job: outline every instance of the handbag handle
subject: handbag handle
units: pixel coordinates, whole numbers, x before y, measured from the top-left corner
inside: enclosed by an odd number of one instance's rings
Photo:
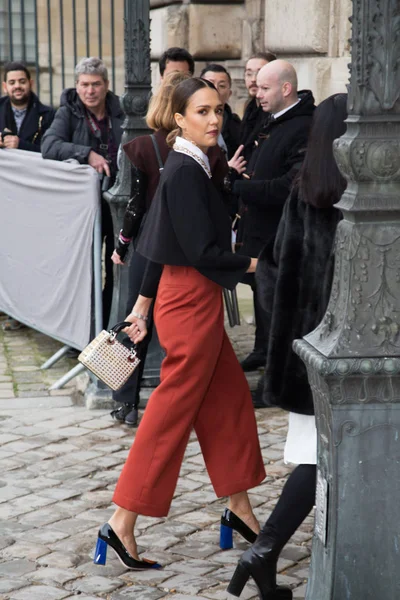
[[[111,343],[114,342],[118,334],[126,327],[128,327],[132,325],[132,323],[125,321],[123,321],[118,323],[109,330],[110,337],[109,340]],[[136,355],[138,345],[133,343],[133,345],[131,349],[131,355],[130,359],[133,359]]]
[[[125,327],[128,327],[132,325],[132,323],[125,321],[123,321],[118,323],[109,330],[109,332],[115,334],[115,336],[119,334]]]

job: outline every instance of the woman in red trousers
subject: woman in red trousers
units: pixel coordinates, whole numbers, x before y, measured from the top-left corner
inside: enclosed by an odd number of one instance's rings
[[[126,209],[117,245],[111,258],[116,265],[123,265],[130,245],[134,245],[129,264],[129,287],[127,303],[127,313],[131,310],[138,297],[147,260],[135,251],[139,238],[141,225],[157,189],[163,167],[171,150],[166,141],[167,136],[176,126],[173,116],[170,111],[170,101],[173,90],[179,83],[191,77],[188,73],[175,71],[164,76],[161,86],[150,102],[146,120],[149,129],[154,131],[153,135],[138,136],[126,144],[123,148],[132,165],[132,182],[131,197]],[[141,361],[138,367],[124,385],[113,393],[113,398],[120,406],[110,414],[115,420],[129,426],[136,426],[138,419],[138,408],[140,400],[140,390],[147,354],[153,331],[152,306],[148,315],[146,339],[139,345],[138,354]],[[213,183],[219,188],[223,189],[224,179],[228,173],[228,167],[223,150],[217,145],[210,150],[209,157]]]
[[[215,87],[207,81],[193,78],[179,84],[172,94],[171,107],[177,126],[167,140],[174,146],[169,155],[136,250],[148,260],[140,294],[127,320],[132,324],[126,331],[133,342],[138,343],[145,338],[147,316],[152,300],[155,296],[154,317],[161,345],[167,351],[161,370],[161,383],[151,396],[113,497],[117,509],[107,524],[100,529],[95,557],[95,563],[104,564],[108,546],[112,547],[126,566],[133,569],[160,568],[159,564],[138,558],[134,529],[138,515],[162,517],[168,514],[188,439],[192,430],[196,432],[212,484],[218,497],[229,496],[229,504],[222,519],[223,531],[236,529],[249,541],[254,541],[259,528],[246,491],[258,485],[265,477],[251,397],[247,382],[224,329],[222,287],[233,289],[246,272],[254,272],[257,259],[232,254],[230,221],[226,206],[212,181],[207,151],[217,143],[223,120],[223,106]]]

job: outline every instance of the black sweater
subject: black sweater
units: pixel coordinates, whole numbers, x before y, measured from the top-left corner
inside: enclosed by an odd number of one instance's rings
[[[222,198],[201,166],[188,155],[171,151],[160,179],[160,183],[150,209],[136,250],[152,263],[147,269],[140,294],[149,297],[154,297],[163,265],[187,266],[194,267],[202,274],[223,287],[233,289],[242,278],[250,264],[250,258],[233,254],[231,250],[231,230],[230,219]]]

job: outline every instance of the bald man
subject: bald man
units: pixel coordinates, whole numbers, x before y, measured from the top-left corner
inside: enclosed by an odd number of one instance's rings
[[[259,135],[257,148],[252,155],[246,174],[234,184],[234,192],[239,196],[246,209],[244,222],[243,243],[238,252],[250,256],[258,256],[267,242],[275,237],[285,201],[289,194],[292,183],[299,170],[304,157],[310,125],[315,107],[312,91],[298,91],[296,71],[290,63],[282,60],[275,60],[262,67],[257,76],[257,97],[264,112],[269,112],[271,116]],[[256,332],[254,348],[250,355],[241,363],[245,371],[253,370],[265,364],[266,339],[267,331],[256,292],[254,275],[247,276],[244,282],[253,286]]]

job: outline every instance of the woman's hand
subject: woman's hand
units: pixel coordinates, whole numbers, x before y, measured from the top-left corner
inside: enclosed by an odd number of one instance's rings
[[[121,258],[117,252],[115,249],[111,257],[112,262],[117,265],[125,265],[125,264],[121,259]]]
[[[132,342],[136,344],[140,342],[144,339],[147,334],[147,328],[146,321],[140,318],[134,316],[130,313],[124,320],[133,324],[122,331],[127,334]]]
[[[251,258],[251,262],[248,269],[247,268],[247,273],[254,273],[256,270],[257,265],[258,261],[258,259],[256,258]]]
[[[141,342],[147,334],[147,320],[143,316],[147,318],[152,302],[152,298],[149,298],[139,295],[131,313],[126,318],[125,320],[133,324],[123,330],[135,344]]]
[[[246,166],[247,162],[241,154],[243,150],[244,146],[240,145],[233,156],[228,162],[228,166],[231,168],[235,169],[240,176],[246,170]]]

